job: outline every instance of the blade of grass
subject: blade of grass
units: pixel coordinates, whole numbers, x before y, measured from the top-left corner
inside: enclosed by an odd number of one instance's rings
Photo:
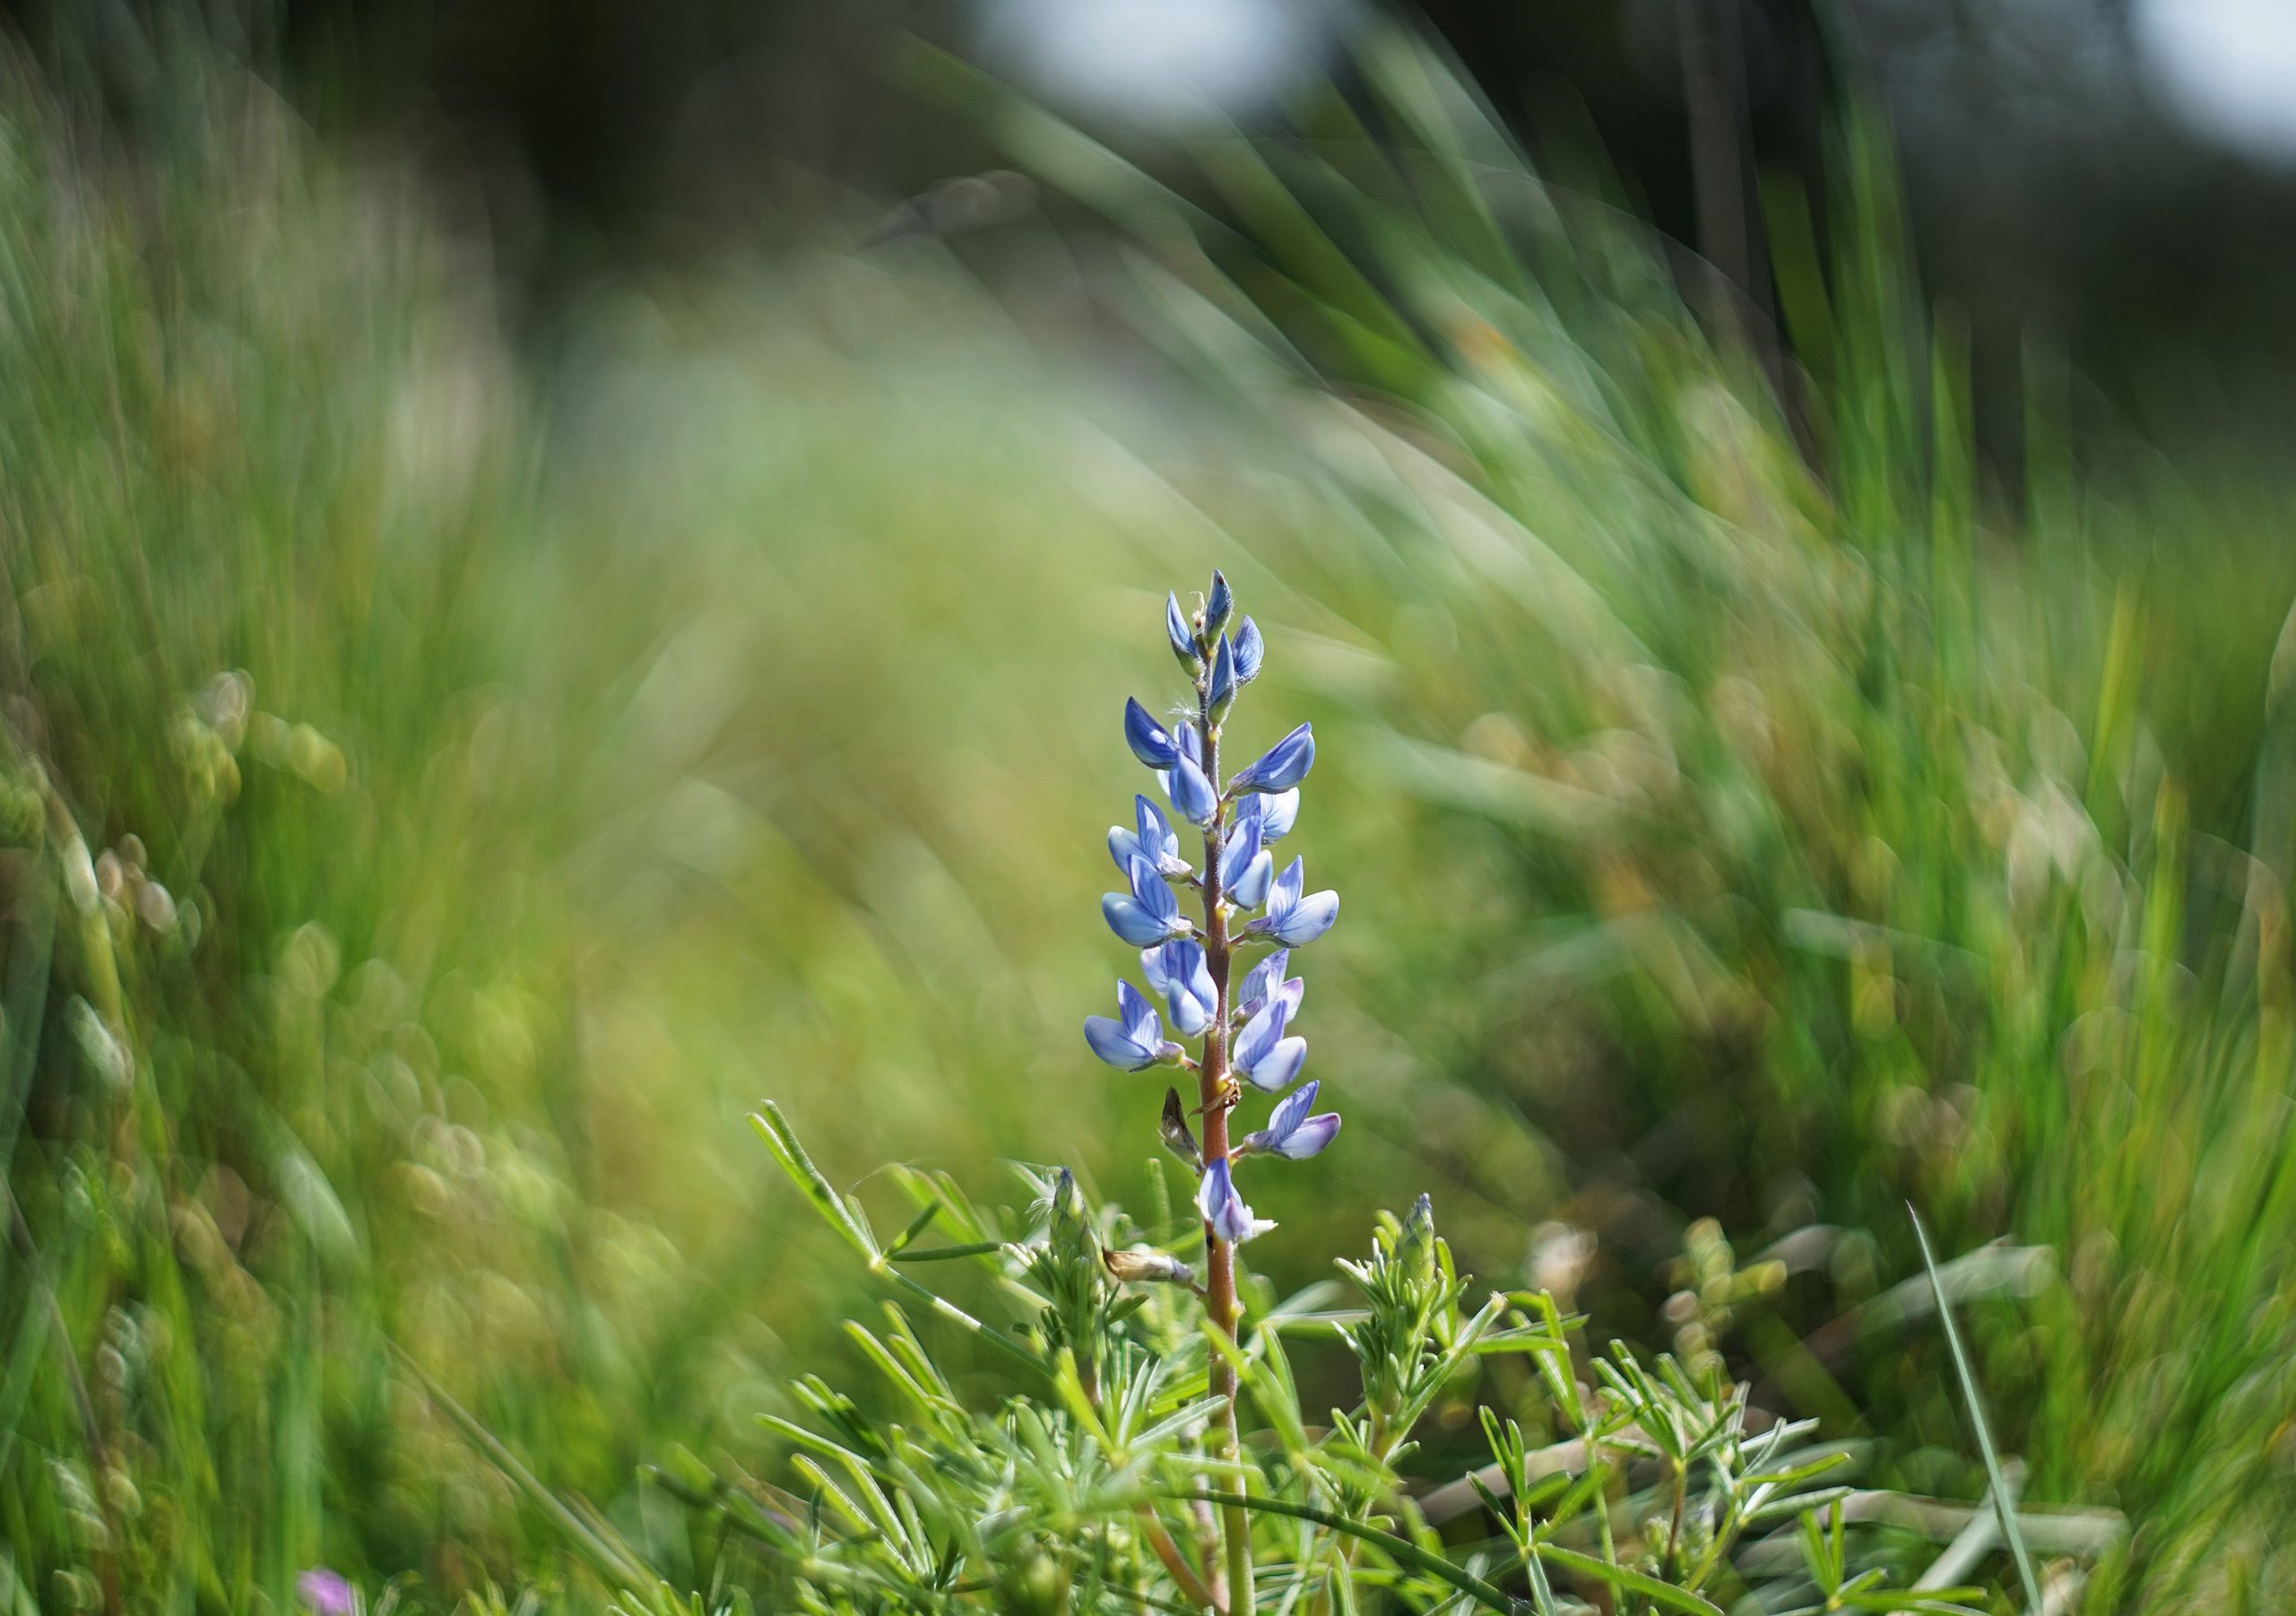
[[[2043,1602],[2032,1561],[2017,1521],[2014,1494],[2006,1477],[1979,1391],[1939,1271],[1928,1234],[1919,1213],[1909,1204],[1909,1212],[1935,1297],[1940,1321],[1987,1473],[2000,1531],[2012,1553],[2029,1611],[2040,1612]]]

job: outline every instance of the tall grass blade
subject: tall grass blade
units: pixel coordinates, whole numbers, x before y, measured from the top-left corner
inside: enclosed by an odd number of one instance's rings
[[[2012,1552],[2029,1611],[2038,1613],[2043,1608],[2040,1589],[2029,1551],[2018,1523],[2013,1491],[1997,1452],[1978,1386],[1950,1303],[1946,1296],[1928,1232],[1918,1212],[1908,1206],[1936,1300],[1940,1321],[1986,1471],[2001,1534]]]

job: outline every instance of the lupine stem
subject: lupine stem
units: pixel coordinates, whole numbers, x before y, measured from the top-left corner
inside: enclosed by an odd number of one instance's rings
[[[1207,968],[1216,991],[1214,1015],[1207,1032],[1199,1073],[1204,1134],[1202,1151],[1207,1166],[1229,1159],[1227,1057],[1230,1037],[1230,948],[1220,872],[1226,805],[1224,801],[1205,830],[1202,885],[1204,943]],[[1209,1218],[1204,1225],[1207,1251],[1207,1307],[1215,1327],[1234,1342],[1239,1314],[1233,1244],[1217,1237]],[[1233,1616],[1251,1612],[1253,1603],[1248,1514],[1241,1506],[1228,1504],[1223,1510],[1226,1574],[1226,1611]],[[1210,1389],[1225,1399],[1215,1426],[1215,1456],[1232,1460],[1239,1451],[1237,1375],[1231,1357],[1215,1351],[1210,1367]],[[1204,772],[1216,792],[1221,791],[1217,733],[1210,706],[1209,661],[1197,690]]]

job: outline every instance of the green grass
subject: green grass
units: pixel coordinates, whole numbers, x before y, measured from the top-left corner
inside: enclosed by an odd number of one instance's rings
[[[2114,1505],[2136,1530],[2085,1582],[2080,1608],[2180,1611],[2278,1603],[2291,1321],[2289,792],[2283,489],[2214,471],[2198,483],[2036,406],[2014,508],[1971,461],[1959,353],[1907,282],[1884,154],[1846,139],[1828,241],[1771,199],[1815,470],[1736,343],[1702,334],[1650,240],[1600,191],[1545,182],[1441,67],[1391,41],[1367,57],[1394,148],[1375,150],[1334,106],[1302,107],[1297,142],[1202,141],[1192,152],[1232,223],[1217,223],[1012,100],[947,74],[1027,166],[1112,218],[1092,291],[1133,333],[1122,364],[1053,342],[937,247],[812,256],[602,289],[546,374],[523,372],[492,330],[482,274],[390,173],[347,167],[252,83],[178,42],[135,144],[20,76],[0,119],[0,673],[9,734],[0,1153],[32,1248],[0,1257],[0,1602],[8,1609],[284,1610],[302,1566],[416,1576],[439,1605],[492,1578],[594,1596],[547,1522],[393,1359],[395,1341],[548,1485],[590,1500],[673,1575],[688,1562],[683,1514],[637,1478],[682,1445],[768,1473],[790,1375],[853,1360],[836,1326],[858,1294],[740,1120],[771,1092],[841,1186],[890,1155],[989,1185],[996,1157],[1064,1160],[1134,1191],[1157,1097],[1090,1064],[1076,1033],[1122,959],[1097,926],[1101,834],[1135,783],[1113,719],[1150,665],[1160,593],[1224,564],[1271,628],[1271,685],[1318,723],[1322,760],[1298,845],[1347,903],[1310,999],[1317,1070],[1350,1119],[1339,1151],[1269,1189],[1258,1267],[1302,1283],[1359,1245],[1369,1209],[1432,1189],[1466,1267],[1521,1283],[1564,1221],[1594,1237],[1578,1290],[1603,1332],[1725,1352],[1919,1491],[1982,1492],[1942,1341],[1921,1320],[1817,1333],[1920,1268],[1908,1199],[1952,1255],[2000,1236],[2056,1254],[2043,1283],[1962,1299],[1971,1362],[2032,1505]],[[1696,1218],[1719,1219],[1739,1288],[1660,1315]],[[134,836],[177,915],[162,931],[79,859]]]

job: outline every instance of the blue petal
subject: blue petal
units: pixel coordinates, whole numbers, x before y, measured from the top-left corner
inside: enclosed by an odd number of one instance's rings
[[[1249,799],[1260,804],[1263,840],[1271,844],[1289,833],[1295,824],[1300,806],[1300,792],[1295,788],[1280,792],[1261,793]]]
[[[1158,868],[1144,857],[1136,857],[1126,868],[1132,896],[1147,911],[1161,919],[1168,920],[1177,914],[1177,901]]]
[[[1085,1019],[1084,1029],[1086,1038],[1094,1054],[1103,1061],[1121,1070],[1137,1071],[1155,1063],[1157,1054],[1152,1047],[1144,1047],[1131,1037],[1121,1023],[1109,1018],[1096,1016]]]
[[[1246,1073],[1267,1055],[1282,1038],[1288,1011],[1278,997],[1267,1002],[1245,1026],[1236,1041],[1232,1056],[1232,1064],[1237,1071]]]
[[[1166,622],[1167,635],[1174,654],[1183,667],[1192,674],[1201,668],[1201,658],[1194,644],[1192,635],[1174,594],[1168,594]]]
[[[1235,669],[1234,648],[1229,640],[1223,636],[1215,649],[1208,691],[1208,705],[1212,721],[1216,724],[1224,717],[1233,703],[1238,683]]]
[[[1217,990],[1210,973],[1205,950],[1192,940],[1167,945],[1174,951],[1173,977],[1187,995],[1201,1006],[1207,1018],[1217,1006]]]
[[[1160,944],[1144,949],[1140,955],[1143,974],[1151,991],[1161,997],[1169,994],[1173,979],[1165,964],[1168,944]]]
[[[1185,1038],[1195,1038],[1203,1033],[1212,1019],[1211,1014],[1194,997],[1184,991],[1175,991],[1167,999],[1174,1031]]]
[[[1230,1167],[1225,1158],[1209,1162],[1200,1183],[1197,1204],[1200,1213],[1208,1221],[1216,1222],[1225,1204],[1235,1198]]]
[[[1259,674],[1264,656],[1264,640],[1253,620],[1247,615],[1242,621],[1235,640],[1235,675],[1238,684],[1248,683]]]
[[[1199,1211],[1217,1238],[1237,1245],[1275,1227],[1272,1222],[1256,1219],[1236,1193],[1228,1163],[1225,1160],[1210,1162],[1200,1185],[1197,1203]]]
[[[1303,1066],[1307,1052],[1306,1039],[1300,1037],[1288,1037],[1279,1040],[1243,1075],[1256,1087],[1267,1092],[1278,1093],[1292,1085]]]
[[[1171,768],[1180,754],[1176,744],[1170,734],[1159,725],[1136,699],[1128,698],[1124,721],[1125,739],[1135,756],[1148,768],[1161,769]]]
[[[1337,891],[1326,891],[1302,899],[1279,918],[1272,921],[1267,928],[1270,934],[1287,945],[1294,947],[1303,946],[1318,939],[1336,922],[1339,903]]]
[[[1129,1035],[1144,1047],[1154,1048],[1161,1042],[1161,1025],[1157,1011],[1148,999],[1128,982],[1120,980],[1117,986],[1120,1018]]]
[[[1314,757],[1314,744],[1311,724],[1303,723],[1235,776],[1232,784],[1237,788],[1277,793],[1297,786],[1311,769]]]
[[[1142,952],[1143,971],[1152,990],[1164,998],[1175,1029],[1184,1037],[1198,1037],[1209,1023],[1217,1006],[1217,995],[1202,945],[1183,938]]]
[[[1136,832],[1141,849],[1140,856],[1158,864],[1165,855],[1177,853],[1177,838],[1160,809],[1147,796],[1135,795]]]
[[[1261,828],[1256,819],[1246,819],[1230,836],[1218,862],[1218,872],[1223,892],[1232,891],[1261,852]]]
[[[1291,977],[1275,991],[1274,1000],[1286,1007],[1287,1025],[1296,1023],[1299,1019],[1304,989],[1304,980],[1299,977]]]
[[[1318,1154],[1330,1144],[1339,1130],[1342,1121],[1337,1112],[1304,1118],[1285,1139],[1266,1148],[1289,1160],[1304,1160]]]
[[[1234,600],[1231,589],[1222,572],[1215,569],[1204,614],[1205,633],[1208,639],[1219,635],[1226,626],[1233,610]]]
[[[1261,850],[1242,875],[1225,889],[1233,901],[1241,908],[1248,909],[1257,908],[1266,900],[1270,886],[1274,867],[1271,855]]]
[[[1109,853],[1120,872],[1128,872],[1131,860],[1143,856],[1143,850],[1135,833],[1118,827],[1111,827],[1108,834],[1107,844]]]
[[[1218,810],[1218,797],[1195,760],[1183,757],[1167,777],[1171,799],[1175,809],[1191,822],[1199,826],[1209,825]]]
[[[1273,923],[1295,907],[1299,899],[1304,882],[1304,859],[1296,856],[1275,879],[1267,904],[1269,920]]]
[[[1135,947],[1144,947],[1162,941],[1169,934],[1170,927],[1166,920],[1150,913],[1133,899],[1126,894],[1108,893],[1102,898],[1102,908],[1105,919],[1119,938]]]
[[[1284,971],[1287,963],[1287,951],[1278,949],[1263,960],[1250,971],[1244,980],[1240,997],[1240,1006],[1246,1011],[1256,1009],[1271,987],[1282,982]]]
[[[1280,1141],[1289,1135],[1307,1116],[1320,1085],[1319,1082],[1311,1080],[1278,1103],[1271,1111],[1264,1134],[1272,1140]]]

